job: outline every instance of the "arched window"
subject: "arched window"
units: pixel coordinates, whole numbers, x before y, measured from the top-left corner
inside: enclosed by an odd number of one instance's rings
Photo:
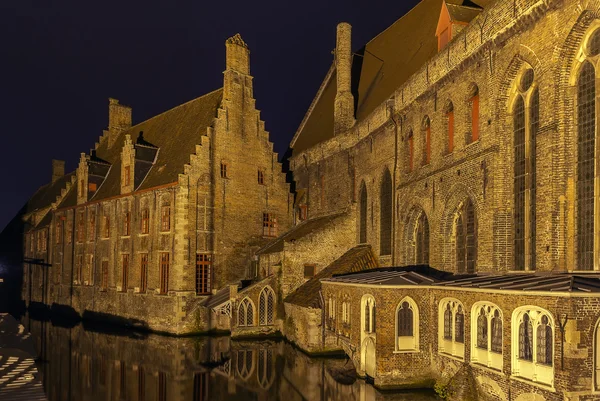
[[[470,117],[471,121],[471,134],[468,142],[476,142],[479,138],[479,99],[480,101],[479,92],[479,87],[475,84],[471,84],[469,91],[469,101],[471,109]]]
[[[367,242],[367,218],[368,206],[367,189],[364,180],[361,185],[360,194],[360,201],[359,222],[360,220],[359,227],[359,243],[363,244]]]
[[[375,300],[371,295],[363,296],[362,303],[362,308],[363,312],[362,317],[362,326],[365,333],[375,333],[375,321],[376,315]]]
[[[237,354],[237,370],[238,374],[243,380],[247,380],[253,372],[254,368],[254,350],[238,350],[236,354]]]
[[[421,212],[416,222],[415,237],[415,264],[429,264],[429,228],[427,216],[424,212]]]
[[[578,145],[577,172],[577,270],[594,270],[594,224],[595,216],[594,197],[595,161],[596,110],[595,69],[590,62],[586,61],[580,71],[577,86]]]
[[[553,361],[554,355],[553,351],[554,339],[554,321],[552,315],[546,310],[534,306],[518,307],[513,313],[512,321],[513,367],[513,374],[534,381],[550,385],[553,385],[554,379]]]
[[[431,124],[430,120],[428,116],[426,116],[423,121],[424,138],[423,157],[423,165],[429,164],[431,160]]]
[[[275,305],[275,295],[273,290],[269,287],[265,287],[261,292],[259,296],[259,325],[271,325],[274,323]]]
[[[397,332],[396,351],[418,351],[419,347],[419,314],[417,305],[412,299],[407,297],[400,302],[396,310],[396,322]]]
[[[327,327],[331,330],[335,330],[336,308],[336,301],[334,297],[330,295],[328,299],[328,310],[327,323]]]
[[[514,270],[535,270],[535,235],[536,215],[535,211],[536,205],[536,174],[535,170],[536,148],[536,139],[539,123],[539,92],[534,84],[534,71],[528,67],[522,74],[517,87],[518,91],[513,108],[514,164]],[[526,117],[529,113],[529,124],[526,124]],[[529,224],[526,226],[527,216],[529,216]]]
[[[459,207],[456,218],[456,244],[457,266],[457,273],[474,273],[476,269],[477,242],[476,219],[474,205],[468,197],[463,204]]]
[[[245,327],[254,326],[254,306],[252,302],[248,298],[244,298],[240,304],[238,308],[238,326]]]
[[[387,167],[384,171],[380,191],[380,255],[391,255],[392,247],[392,213],[393,209],[392,202],[392,182],[391,175]]]
[[[502,356],[502,315],[500,309],[495,305],[488,302],[478,302],[473,305],[471,312],[471,316],[473,316],[473,323],[471,326],[471,358],[473,362],[498,370],[502,370],[503,361]]]
[[[438,318],[438,340],[439,352],[462,358],[464,358],[464,309],[460,301],[450,298],[445,298],[439,303]]]
[[[414,139],[412,130],[410,130],[407,137],[408,137],[408,170],[409,172],[413,171],[414,165]]]

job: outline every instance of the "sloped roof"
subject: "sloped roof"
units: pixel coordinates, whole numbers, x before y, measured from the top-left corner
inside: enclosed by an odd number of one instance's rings
[[[481,13],[482,9],[478,7],[471,7],[460,5],[451,4],[447,4],[447,8],[451,19],[453,22],[457,22],[468,23]]]
[[[284,302],[304,307],[315,308],[322,308],[319,293],[321,289],[321,280],[331,277],[336,274],[355,272],[371,269],[378,267],[378,260],[372,250],[371,245],[358,245],[347,252],[328,266],[323,269],[317,274],[285,298]]]
[[[139,136],[139,132],[143,131],[144,140],[159,148],[156,163],[150,170],[145,179],[136,190],[145,189],[176,182],[179,174],[184,172],[184,165],[190,161],[190,155],[195,153],[195,146],[200,143],[202,135],[206,134],[207,127],[211,126],[216,115],[222,99],[222,88],[183,104],[134,126],[120,133],[114,144],[109,149],[107,140],[102,140],[96,150],[96,156],[112,164],[107,177],[94,195],[91,200],[97,200],[119,195],[121,170],[120,156],[126,135],[129,134],[134,142]]]
[[[430,285],[445,279],[454,277],[453,273],[443,272],[424,265],[422,266],[410,266],[399,268],[386,268],[374,269],[364,272],[336,275],[324,281],[331,282],[336,282],[377,285]]]
[[[358,121],[365,119],[373,110],[391,96],[395,90],[424,65],[426,61],[437,53],[437,40],[435,33],[443,0],[422,0],[410,11],[373,39],[353,57],[352,86],[357,106],[356,117]],[[335,66],[329,71],[318,93],[293,140],[291,146],[296,153],[333,137],[333,106],[337,87],[336,83]]]
[[[48,207],[54,202],[55,202],[57,197],[61,195],[61,189],[66,188],[66,184],[71,181],[71,177],[76,173],[72,172],[59,178],[53,183],[51,182],[39,188],[29,200],[26,205],[25,214]]]
[[[284,246],[284,242],[294,241],[302,238],[324,227],[328,226],[331,222],[344,215],[345,215],[345,212],[323,216],[308,220],[297,225],[268,244],[257,252],[257,254],[269,254],[283,251]]]

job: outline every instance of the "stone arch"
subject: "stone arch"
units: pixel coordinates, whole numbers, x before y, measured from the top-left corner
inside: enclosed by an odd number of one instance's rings
[[[481,213],[481,205],[477,202],[477,198],[471,189],[461,183],[456,183],[450,191],[445,203],[439,228],[439,237],[443,242],[442,246],[444,250],[442,254],[442,264],[445,270],[457,272],[457,262],[456,258],[457,246],[456,241],[457,237],[457,221],[461,208],[469,202],[471,203],[474,211],[476,221],[475,226],[475,237],[478,238],[478,230],[479,226],[477,222]]]
[[[393,203],[393,184],[390,169],[385,165],[380,181],[379,204],[380,208],[379,221],[380,231],[379,235],[380,249],[380,255],[391,255],[392,251]]]
[[[367,337],[363,342],[361,346],[361,369],[367,375],[374,378],[376,375],[376,351],[375,342],[372,337]]]
[[[358,217],[359,225],[358,230],[359,234],[359,238],[358,242],[362,244],[367,242],[368,238],[368,223],[367,225],[368,217],[368,192],[366,184],[364,180],[362,180],[360,185],[359,196],[359,206],[358,211],[359,215]]]
[[[419,263],[429,264],[429,258],[425,261],[419,261],[418,254],[419,224],[423,222],[423,218],[427,225],[427,230],[426,237],[428,238],[427,249],[427,254],[429,254],[429,244],[431,240],[431,228],[427,214],[424,209],[420,204],[413,204],[408,211],[403,226],[403,231],[402,236],[405,261],[406,264],[421,264]]]

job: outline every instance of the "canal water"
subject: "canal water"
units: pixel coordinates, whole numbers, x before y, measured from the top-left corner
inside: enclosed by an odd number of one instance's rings
[[[432,392],[380,392],[359,378],[355,380],[340,373],[348,370],[350,362],[344,359],[309,357],[291,345],[281,340],[240,341],[232,340],[227,336],[204,336],[180,338],[135,332],[95,325],[81,324],[74,326],[24,318],[22,322],[31,333],[39,354],[38,366],[49,401],[118,401],[123,400],[146,401],[266,401],[270,400],[293,401],[369,401],[373,400],[400,401],[432,401],[437,399]]]

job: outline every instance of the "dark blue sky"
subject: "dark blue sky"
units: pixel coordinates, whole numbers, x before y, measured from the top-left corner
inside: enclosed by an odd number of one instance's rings
[[[353,49],[358,49],[415,5],[419,0],[323,1],[196,1],[112,0],[93,1],[71,0],[1,0],[0,5],[0,117],[3,140],[0,147],[0,231],[37,188],[48,182],[51,176],[51,158],[65,159],[68,171],[75,169],[80,152],[88,152],[107,125],[108,97],[114,97],[133,108],[134,124],[221,86],[225,60],[224,41],[238,31],[249,45],[257,106],[280,156],[285,150],[331,63],[337,22],[346,21],[353,25]]]

